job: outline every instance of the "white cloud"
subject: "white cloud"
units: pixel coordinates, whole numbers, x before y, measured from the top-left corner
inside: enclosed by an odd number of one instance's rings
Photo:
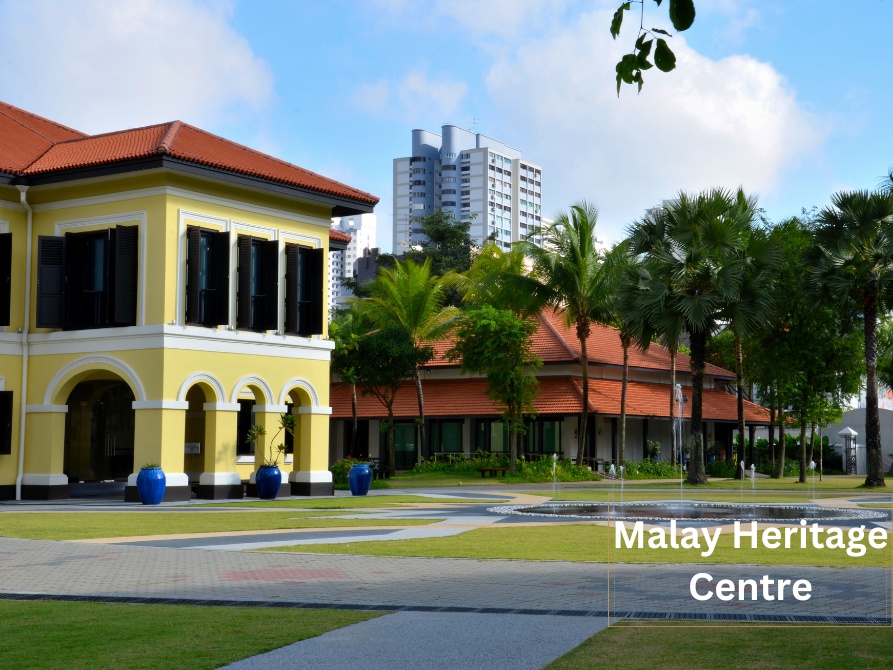
[[[354,103],[365,112],[400,119],[416,125],[433,124],[438,125],[456,111],[469,89],[465,83],[448,77],[431,78],[422,70],[412,70],[399,80],[380,80],[361,85],[353,94]]]
[[[563,208],[582,198],[592,199],[600,205],[604,235],[619,239],[625,227],[648,207],[681,190],[698,190],[715,186],[734,188],[742,184],[749,193],[770,194],[779,186],[784,171],[820,145],[824,137],[817,121],[801,108],[792,89],[772,66],[747,56],[735,56],[713,61],[695,52],[678,36],[671,41],[679,63],[675,72],[665,74],[653,69],[645,73],[644,89],[638,97],[633,87],[625,86],[617,99],[614,66],[626,45],[622,38],[613,43],[609,34],[610,13],[598,12],[581,16],[573,25],[561,28],[496,62],[487,75],[487,87],[495,107],[493,116],[505,120],[499,128],[490,130],[496,137],[522,148],[525,157],[544,166],[544,194],[547,208]]]
[[[0,64],[0,90],[5,101],[87,132],[102,132],[178,119],[205,127],[238,116],[259,113],[273,98],[273,78],[268,66],[252,50],[247,41],[231,26],[232,6],[226,2],[190,0],[130,0],[112,3],[105,0],[36,0],[28,3],[0,0],[0,13],[4,18],[4,56]]]

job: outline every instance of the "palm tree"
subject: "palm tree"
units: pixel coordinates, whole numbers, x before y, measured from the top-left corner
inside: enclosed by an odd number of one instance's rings
[[[540,312],[545,302],[545,288],[528,274],[530,269],[525,252],[526,246],[515,244],[509,251],[505,251],[494,241],[487,241],[481,248],[470,269],[457,277],[456,283],[463,296],[463,302],[475,306],[489,305],[501,309],[508,309],[517,316],[524,318],[534,316]]]
[[[410,260],[396,263],[393,268],[380,270],[370,289],[370,297],[364,299],[358,303],[363,313],[377,326],[397,325],[405,329],[417,348],[441,339],[447,334],[450,326],[460,312],[455,306],[444,306],[446,290],[454,280],[452,276],[440,277],[431,274],[431,258],[420,265]],[[417,366],[415,378],[419,410],[418,431],[420,455],[426,456],[424,400],[420,370]]]
[[[688,481],[693,484],[705,483],[702,422],[703,382],[706,342],[723,322],[729,305],[739,297],[743,280],[745,263],[743,255],[750,230],[750,221],[740,215],[741,201],[746,199],[740,189],[736,195],[718,188],[693,195],[684,193],[648,218],[633,224],[629,232],[631,248],[643,261],[642,286],[642,309],[655,330],[677,341],[682,329],[689,334],[691,346],[692,396],[691,457],[689,462]]]
[[[533,258],[535,263],[531,276],[539,282],[545,304],[551,305],[564,314],[566,324],[575,328],[581,351],[582,385],[582,408],[578,438],[577,464],[582,465],[586,441],[589,403],[588,341],[593,323],[609,324],[612,315],[610,305],[613,287],[610,275],[597,248],[595,230],[598,214],[597,206],[584,201],[572,206],[569,212],[563,212],[550,224],[537,233],[542,235],[542,248],[526,241],[518,244],[522,252]]]
[[[815,280],[813,284],[822,300],[830,304],[843,305],[854,302],[862,314],[864,325],[864,347],[866,367],[866,486],[885,486],[879,420],[877,385],[877,333],[878,317],[893,308],[893,192],[854,191],[836,193],[832,199],[832,206],[821,211],[815,233],[816,245],[809,258]]]
[[[774,303],[772,290],[773,270],[778,266],[781,257],[778,249],[769,239],[765,231],[756,226],[758,207],[756,197],[747,198],[739,191],[734,203],[727,216],[738,218],[737,223],[745,233],[745,240],[738,252],[741,263],[741,284],[736,296],[727,303],[725,317],[734,337],[735,369],[736,374],[738,429],[740,438],[738,448],[738,463],[745,463],[745,440],[743,346],[743,339],[753,335],[765,327]],[[744,472],[739,468],[735,468],[735,478],[741,478]]]

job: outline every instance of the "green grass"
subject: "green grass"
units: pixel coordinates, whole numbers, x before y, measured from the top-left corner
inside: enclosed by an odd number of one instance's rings
[[[826,567],[888,567],[890,563],[890,548],[879,550],[868,547],[866,556],[850,557],[842,550],[791,547],[772,550],[761,547],[753,551],[747,543],[739,549],[734,549],[732,527],[724,529],[716,549],[709,557],[703,557],[698,549],[647,549],[647,531],[643,549],[615,549],[615,529],[600,525],[566,523],[551,526],[509,527],[477,529],[453,536],[408,540],[374,541],[344,544],[320,544],[273,548],[269,551],[283,551],[384,556],[405,556],[492,559],[553,560],[593,562],[666,563],[731,563],[773,565],[796,565]]]
[[[432,520],[412,519],[375,519],[307,518],[314,515],[294,512],[202,512],[7,512],[0,514],[0,536],[33,539],[66,540],[240,531],[373,526],[405,526],[430,524]]]
[[[411,474],[407,473],[395,475],[387,480],[393,488],[407,488],[469,486],[491,486],[496,484],[510,486],[502,481],[503,478],[481,477],[479,472],[464,475],[439,472],[419,474]]]
[[[170,670],[175,669],[208,670],[336,629],[373,618],[382,614],[339,610],[315,610],[154,605],[136,605],[54,602],[24,602],[0,600],[0,618],[3,622],[3,634],[0,638],[0,666],[5,670],[91,670],[95,668],[126,668],[130,670]]]
[[[891,503],[859,503],[858,506],[863,508],[884,509],[891,510]]]
[[[547,666],[544,670],[612,670],[616,668],[627,670],[690,670],[694,668],[709,668],[713,670],[774,670],[781,667],[787,670],[838,670],[842,668],[863,669],[890,667],[890,650],[891,632],[889,627],[806,627],[708,624],[697,622],[697,628],[681,627],[682,622],[660,625],[653,622],[630,622],[614,624]]]
[[[619,502],[620,498],[619,488],[614,491],[598,489],[558,491],[553,499],[550,491],[526,491],[522,493],[548,497],[555,501]],[[699,490],[685,489],[685,500],[692,500],[718,502],[742,502],[741,491]],[[757,503],[808,503],[813,500],[812,493],[792,493],[768,491],[756,491]],[[678,487],[675,491],[671,490],[662,492],[639,489],[626,489],[623,494],[623,501],[679,500]],[[753,495],[748,488],[743,497],[745,505],[753,501]],[[831,493],[816,493],[816,499],[837,497]]]
[[[407,504],[477,504],[481,502],[492,503],[498,503],[503,501],[489,499],[483,500],[470,500],[466,498],[444,498],[415,495],[379,495],[362,497],[345,497],[305,500],[295,499],[268,501],[248,501],[226,506],[247,507],[280,508],[313,509],[342,510],[373,508],[400,508]],[[204,507],[211,505],[198,505]]]
[[[817,477],[815,483],[815,490],[831,490],[850,491],[860,493],[882,493],[892,490],[888,487],[868,488],[863,487],[865,479],[863,476],[825,476],[821,482]],[[811,491],[813,485],[811,477],[807,477],[807,483],[800,484],[797,476],[778,479],[764,478],[758,478],[756,482],[757,491],[768,490]],[[724,489],[741,489],[741,480],[727,479],[722,480],[712,480],[702,485],[693,485],[685,484],[685,490]],[[667,487],[667,482],[649,484],[640,484],[641,487]],[[750,487],[750,481],[746,481],[745,487]]]

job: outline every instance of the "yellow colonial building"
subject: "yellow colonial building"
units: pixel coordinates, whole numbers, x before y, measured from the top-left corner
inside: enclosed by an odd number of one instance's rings
[[[167,475],[166,500],[239,497],[263,460],[244,439],[252,424],[264,425],[272,437],[282,412],[296,414],[296,430],[283,469],[283,489],[294,495],[333,494],[328,458],[330,342],[325,337],[330,218],[373,210],[377,197],[179,122],[90,136],[0,102],[0,499],[52,499],[69,497],[81,487],[123,487],[125,499],[136,500],[135,478],[142,464],[160,464]]]

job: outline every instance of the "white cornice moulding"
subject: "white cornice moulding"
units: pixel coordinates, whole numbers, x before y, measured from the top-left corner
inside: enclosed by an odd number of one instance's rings
[[[189,406],[189,403],[184,401],[162,400],[146,400],[144,401],[132,401],[132,408],[135,410],[187,410]]]
[[[269,404],[265,405],[255,405],[252,410],[256,413],[276,413],[280,414],[287,413],[289,409],[289,405],[274,405]]]
[[[19,212],[26,212],[25,208],[19,203],[4,200],[0,198],[0,209],[5,209],[14,211]]]
[[[298,214],[274,208],[246,203],[242,201],[210,195],[177,187],[167,186],[161,186],[141,189],[136,189],[98,196],[70,199],[32,205],[34,212],[43,212],[85,206],[90,206],[148,197],[171,196],[186,198],[201,202],[302,223],[321,226],[327,228],[331,227],[331,219],[320,218]],[[0,200],[0,208],[4,203],[8,203],[8,208],[17,211],[25,211],[20,204]]]
[[[26,413],[62,413],[64,414],[68,412],[68,405],[26,405]]]
[[[157,325],[75,331],[59,331],[29,334],[28,339],[32,355],[44,355],[154,349],[172,349],[220,353],[278,357],[299,360],[329,361],[334,345],[332,341],[269,333],[257,333],[245,331],[231,331],[202,327]],[[15,351],[9,350],[10,354],[21,354],[21,347],[19,343]],[[0,336],[0,353],[4,348],[4,338]],[[22,337],[16,333],[0,334],[6,335]]]
[[[240,411],[241,407],[240,403],[217,402],[215,403],[204,403],[202,407],[204,411],[212,411],[235,412]]]
[[[297,410],[297,414],[324,415],[332,415],[332,408],[324,406],[300,406]]]

